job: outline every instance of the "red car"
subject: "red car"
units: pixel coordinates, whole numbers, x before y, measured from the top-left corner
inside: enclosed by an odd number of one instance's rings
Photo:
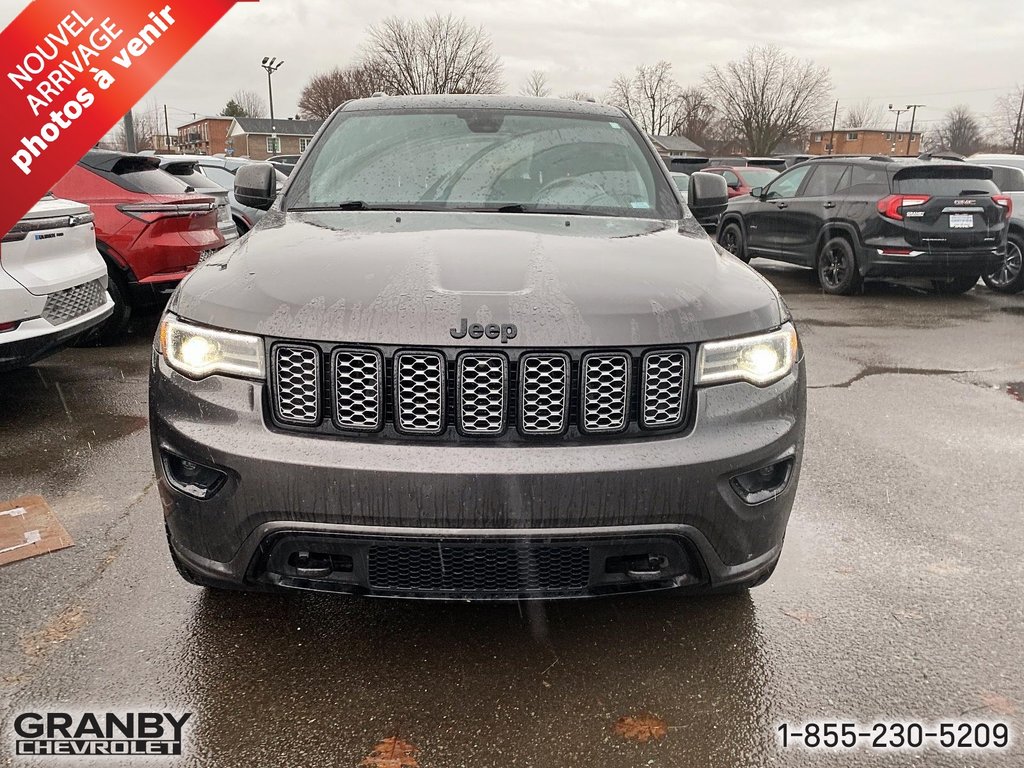
[[[188,185],[160,169],[159,158],[93,149],[52,188],[58,196],[89,204],[95,216],[97,247],[107,263],[109,274],[109,292],[115,303],[114,314],[98,332],[101,339],[112,340],[125,329],[133,307],[156,302],[160,296],[170,293],[204,256],[224,246],[225,242],[218,228],[216,204],[212,198],[196,195]]]
[[[723,176],[726,180],[728,188],[728,195],[730,199],[742,195],[749,195],[751,189],[765,186],[780,173],[770,168],[749,166],[737,167],[718,166],[704,168],[703,171]]]

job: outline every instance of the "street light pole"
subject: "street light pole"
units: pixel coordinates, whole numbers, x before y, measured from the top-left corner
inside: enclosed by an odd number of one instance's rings
[[[261,66],[266,70],[268,78],[268,89],[270,113],[271,125],[271,136],[274,140],[275,152],[278,148],[277,145],[276,128],[274,122],[274,112],[272,82],[272,76],[280,67],[283,63],[283,60],[277,60],[276,57],[264,57]]]
[[[921,104],[912,104],[908,105],[908,109],[912,110],[912,117],[910,131],[907,142],[907,156],[910,157],[910,152],[916,118],[916,110],[927,105]]]
[[[896,118],[893,139],[891,146],[894,152],[896,148],[896,135],[898,134],[898,130],[901,114],[909,110],[907,109],[895,109],[891,103],[889,106],[889,111],[896,113]]]
[[[1022,92],[1020,106],[1018,113],[1014,134],[1013,145],[1013,153],[1016,154],[1020,151],[1022,120],[1024,120],[1024,88],[1022,88]]]

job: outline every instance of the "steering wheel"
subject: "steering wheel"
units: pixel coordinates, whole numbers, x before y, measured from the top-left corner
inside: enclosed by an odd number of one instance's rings
[[[584,179],[571,177],[562,177],[546,184],[538,191],[535,197],[535,201],[540,202],[545,195],[554,190],[570,186],[585,187],[594,193],[581,202],[573,201],[573,204],[587,205],[597,198],[603,197],[608,199],[615,203],[615,198],[610,195],[607,191],[596,183],[592,181]]]

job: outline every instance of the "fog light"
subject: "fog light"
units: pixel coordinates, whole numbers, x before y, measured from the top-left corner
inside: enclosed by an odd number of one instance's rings
[[[165,474],[169,484],[175,489],[196,499],[205,500],[210,498],[220,490],[227,478],[226,473],[222,471],[173,454],[165,453],[162,456]]]
[[[734,477],[730,480],[730,485],[740,498],[748,504],[759,504],[774,498],[785,489],[791,475],[794,459],[790,457],[783,460]]]

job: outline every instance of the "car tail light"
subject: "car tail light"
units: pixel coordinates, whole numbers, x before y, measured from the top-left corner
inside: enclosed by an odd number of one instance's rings
[[[929,195],[890,195],[878,201],[877,206],[878,212],[885,217],[893,220],[900,221],[904,219],[901,209],[906,207],[923,205],[931,199]]]
[[[908,248],[882,248],[878,250],[879,254],[885,256],[910,256],[914,253],[912,249]]]
[[[1012,200],[1009,196],[1003,195],[994,195],[992,198],[995,203],[1004,209],[1004,216],[1008,219],[1012,216],[1013,206]]]
[[[152,204],[130,204],[118,205],[117,209],[126,214],[140,220],[151,223],[163,218],[186,217],[195,214],[207,213],[214,209],[214,203],[167,204],[154,203]]]
[[[0,333],[11,331],[15,330],[20,325],[20,321],[13,321],[11,322],[0,322]]]

